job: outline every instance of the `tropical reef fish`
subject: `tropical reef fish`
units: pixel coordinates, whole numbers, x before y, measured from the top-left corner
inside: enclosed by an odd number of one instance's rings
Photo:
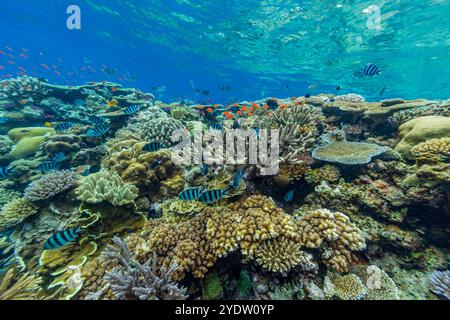
[[[117,73],[118,69],[113,67],[108,66],[104,66],[101,68],[102,72],[103,72],[107,74],[113,75]]]
[[[215,190],[209,190],[202,192],[198,200],[206,204],[214,203],[215,202],[222,199],[225,195],[228,190],[229,189],[217,189]]]
[[[145,144],[142,150],[149,152],[155,152],[160,150],[164,148],[166,146],[160,142],[156,141],[154,142],[147,143],[146,146]]]
[[[14,244],[12,242],[11,244],[7,246],[4,248],[0,248],[0,273],[1,273],[9,266],[14,263],[16,259],[15,248]]]
[[[207,164],[203,163],[200,167],[200,173],[205,176],[208,174],[209,170],[209,168]]]
[[[0,179],[6,178],[7,177],[11,174],[13,170],[8,166],[9,167],[0,167]]]
[[[89,118],[89,122],[95,125],[104,125],[106,123],[104,119],[94,116],[93,116]]]
[[[58,161],[51,160],[53,161],[42,162],[44,163],[39,164],[38,169],[39,170],[43,172],[48,172],[54,170],[58,170],[60,165]]]
[[[112,100],[111,100],[107,103],[109,107],[114,107],[118,105],[118,101],[114,99]]]
[[[82,229],[78,226],[79,227],[71,228],[67,229],[63,231],[57,233],[48,238],[44,245],[44,249],[47,250],[53,250],[58,249],[62,247],[75,240],[78,236],[81,230]]]
[[[284,195],[284,199],[286,202],[290,202],[292,201],[294,197],[295,189],[293,189],[291,190]]]
[[[231,91],[231,87],[227,85],[220,85],[218,88],[222,91],[227,92]]]
[[[260,133],[260,128],[256,127],[252,127],[251,131],[252,129],[252,133],[253,131],[258,137]]]
[[[147,213],[148,218],[153,219],[157,219],[161,217],[162,215],[162,211],[159,205],[160,204],[154,203],[152,204],[151,204],[148,210],[148,215]]]
[[[243,169],[240,169],[234,174],[233,179],[231,185],[231,187],[235,189],[239,188],[243,177],[245,172]]]
[[[64,122],[62,123],[61,123],[54,127],[55,130],[58,131],[64,131],[70,129],[72,126],[73,128],[74,123],[72,122]]]
[[[131,115],[139,111],[139,106],[137,105],[132,105],[125,108],[124,113],[127,115]]]
[[[59,152],[57,153],[53,156],[52,161],[59,162],[60,162],[64,161],[66,157],[64,153],[63,152]]]
[[[105,124],[100,124],[102,125],[97,125],[97,126],[93,128],[88,130],[86,134],[89,137],[99,137],[105,134],[109,131],[110,127]]]
[[[184,190],[179,194],[178,199],[186,201],[189,201],[198,200],[202,194],[204,188],[200,187],[201,188],[189,188]]]
[[[354,76],[358,78],[367,77],[372,77],[381,73],[381,70],[377,65],[370,63],[363,68],[361,70],[354,73]]]

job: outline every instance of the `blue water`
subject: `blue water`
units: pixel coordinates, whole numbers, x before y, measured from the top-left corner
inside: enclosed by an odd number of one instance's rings
[[[338,85],[342,93],[355,92],[363,95],[370,100],[377,100],[390,97],[439,99],[450,97],[450,0],[385,0],[375,1],[352,0],[332,1],[248,0],[208,1],[178,0],[38,0],[3,0],[0,4],[0,49],[9,55],[0,55],[0,77],[5,78],[22,72],[34,76],[46,78],[49,82],[74,85],[92,81],[108,80],[147,91],[162,84],[167,88],[160,98],[167,101],[189,98],[195,101],[227,102],[257,99],[270,96],[284,97],[325,92],[335,93]],[[66,9],[71,3],[81,7],[81,30],[68,30],[66,26]],[[381,75],[371,78],[356,79],[352,74],[371,61],[384,69]],[[378,29],[367,25],[370,15],[362,11],[372,5],[380,7],[381,23]],[[102,64],[119,69],[116,75],[109,75],[100,71]],[[211,91],[208,96],[195,91],[201,90]],[[230,91],[219,90],[220,86],[230,86]]]

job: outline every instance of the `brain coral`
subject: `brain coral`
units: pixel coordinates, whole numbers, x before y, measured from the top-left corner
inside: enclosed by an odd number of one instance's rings
[[[90,175],[81,180],[79,187],[76,190],[77,199],[89,203],[98,203],[106,201],[116,206],[124,206],[122,205],[133,203],[138,196],[138,188],[129,183],[124,183],[120,177],[116,172],[102,171]]]
[[[324,249],[322,256],[325,264],[340,272],[348,271],[351,263],[355,259],[351,251],[358,251],[362,250],[366,247],[365,242],[360,230],[354,224],[350,222],[349,218],[340,212],[334,212],[324,209],[320,209],[301,216],[297,222],[299,229],[298,233],[301,238],[301,243],[308,248],[320,248]]]
[[[65,170],[61,171],[57,171],[48,173],[37,180],[32,182],[25,190],[24,195],[25,198],[30,201],[40,201],[48,199],[75,186],[77,182],[78,178],[78,174],[69,170]]]
[[[36,214],[38,211],[38,207],[26,199],[20,198],[11,201],[5,205],[2,209],[0,213],[0,230],[8,228],[16,225],[20,223],[25,219],[30,216]]]
[[[340,142],[335,142],[315,148],[312,154],[313,158],[318,160],[343,164],[348,165],[368,164],[372,158],[386,152],[388,148],[376,144],[353,142],[338,141]]]

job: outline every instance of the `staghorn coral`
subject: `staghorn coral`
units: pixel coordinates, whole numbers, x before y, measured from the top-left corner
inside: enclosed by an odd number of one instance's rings
[[[21,223],[27,218],[37,213],[38,211],[38,207],[28,200],[23,198],[19,198],[14,200],[13,200],[5,205],[2,209],[0,213],[0,230],[6,229],[14,226]]]
[[[373,144],[368,143],[348,142],[342,141],[340,142],[335,142],[315,148],[312,153],[313,158],[318,160],[348,165],[368,164],[372,159],[372,158],[386,152],[389,148]]]
[[[360,230],[353,224],[347,216],[339,212],[332,212],[326,209],[320,209],[306,214],[300,217],[297,222],[299,230],[298,233],[300,237],[300,243],[308,248],[323,249],[322,256],[325,264],[339,272],[347,272],[351,264],[355,259],[352,251],[359,251],[365,249],[366,245]]]
[[[367,289],[359,277],[353,274],[350,274],[342,276],[328,273],[324,280],[324,292],[327,297],[331,298],[335,297],[341,300],[362,300],[367,294]]]
[[[40,288],[41,278],[35,275],[32,275],[28,273],[22,274],[17,274],[15,269],[9,269],[5,274],[2,279],[0,283],[0,300],[31,300],[36,299],[36,296]]]
[[[300,244],[292,239],[281,236],[273,240],[270,240],[262,245],[257,251],[255,255],[256,262],[266,269],[272,272],[286,272],[301,264],[301,266],[303,271],[312,271],[316,269],[316,265],[311,261],[313,256],[300,250]]]
[[[450,271],[448,270],[446,271],[435,271],[430,275],[429,282],[429,287],[432,292],[439,296],[445,297],[448,300],[450,300]]]
[[[90,175],[82,179],[78,188],[75,190],[78,200],[89,203],[99,203],[106,201],[115,206],[122,206],[128,204],[134,203],[134,201],[138,196],[138,188],[131,184],[124,182],[116,172],[102,171]]]
[[[33,202],[37,202],[49,199],[59,194],[72,188],[76,185],[79,175],[69,170],[64,170],[62,171],[57,171],[48,173],[37,180],[32,182],[25,190],[24,194],[24,198],[28,200]]]
[[[116,267],[111,271],[106,272],[105,277],[106,282],[110,283],[111,288],[116,298],[121,300],[128,299],[151,300],[182,300],[187,298],[185,287],[180,287],[171,279],[178,266],[176,262],[172,263],[168,269],[157,266],[157,260],[155,252],[151,258],[142,264],[137,261],[133,258],[126,242],[118,237],[114,237],[113,240],[117,247],[109,245],[103,254],[113,259],[118,260],[120,266]]]

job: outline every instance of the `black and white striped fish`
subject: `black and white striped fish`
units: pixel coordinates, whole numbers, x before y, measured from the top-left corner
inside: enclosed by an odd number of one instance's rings
[[[204,189],[205,188],[199,187],[201,188],[189,188],[184,190],[179,194],[178,199],[186,201],[189,201],[198,200],[202,193]]]
[[[64,161],[66,157],[64,153],[63,152],[59,152],[55,154],[54,154],[52,158],[52,161],[54,161],[58,163]]]
[[[118,70],[117,68],[112,67],[104,65],[105,66],[102,66],[101,70],[105,73],[112,75],[116,74]]]
[[[240,169],[234,174],[233,179],[231,185],[231,187],[235,189],[239,188],[243,177],[244,177],[245,171],[242,169]]]
[[[97,125],[104,125],[106,124],[105,120],[96,116],[93,116],[89,118],[89,122],[92,124]]]
[[[71,228],[67,229],[63,231],[57,233],[48,238],[44,245],[44,249],[47,250],[53,250],[58,249],[62,247],[75,240],[78,236],[81,230],[82,229],[78,226],[79,227]]]
[[[198,200],[206,204],[210,204],[220,200],[224,197],[228,190],[229,189],[218,189],[214,190],[209,190],[202,192]]]
[[[208,174],[209,170],[209,168],[207,164],[203,163],[200,167],[200,173],[204,176],[206,176]]]
[[[4,248],[0,247],[0,273],[1,273],[9,266],[16,262],[16,257],[15,246],[12,242],[10,244],[3,247]]]
[[[54,170],[58,170],[60,165],[60,163],[56,161],[53,160],[51,161],[44,162],[40,164],[39,163],[38,170],[44,172],[48,172]]]
[[[105,134],[110,130],[109,126],[105,124],[100,124],[102,125],[98,125],[90,130],[89,128],[86,134],[89,137],[99,137]]]
[[[74,123],[72,122],[64,122],[62,123],[61,123],[55,126],[54,129],[57,131],[64,131],[70,129],[72,126],[73,128]]]
[[[13,171],[9,166],[7,167],[0,167],[0,179],[3,179],[9,176]]]
[[[139,111],[139,106],[137,105],[130,105],[132,106],[128,106],[123,112],[127,115],[131,115],[134,114]]]
[[[373,77],[380,74],[382,70],[377,65],[370,63],[369,63],[359,71],[355,72],[354,75],[354,76],[358,78],[367,77]]]
[[[149,152],[155,152],[160,150],[166,147],[165,146],[165,145],[160,142],[156,141],[155,142],[151,142],[145,145],[144,145],[142,150]]]

